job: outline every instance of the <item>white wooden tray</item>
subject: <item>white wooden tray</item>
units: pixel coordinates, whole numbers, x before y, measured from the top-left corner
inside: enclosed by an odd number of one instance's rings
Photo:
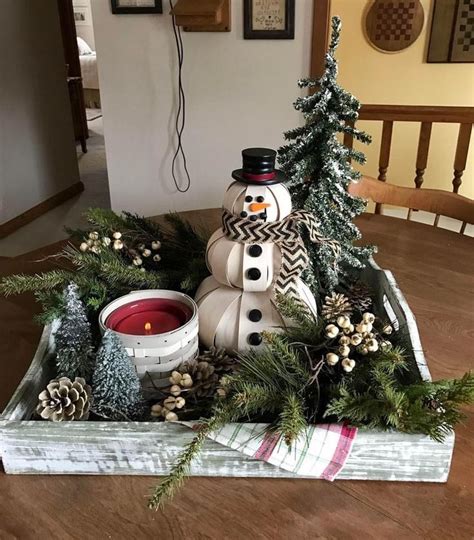
[[[0,418],[0,454],[6,474],[76,474],[163,475],[167,473],[176,455],[193,436],[192,430],[177,424],[157,422],[77,422],[59,423],[31,420],[39,393],[54,375],[53,346],[50,326],[44,329],[37,351],[29,369]],[[438,443],[423,435],[360,429],[347,462],[337,479],[445,482],[448,476],[454,445],[454,433],[450,434],[443,443]],[[391,272],[382,270],[371,260],[371,265],[364,272],[363,277],[377,292],[376,305],[384,308],[395,327],[406,325],[410,336],[412,353],[422,380],[432,380],[422,350],[414,317],[398,287]],[[260,461],[245,456],[208,439],[200,456],[193,464],[191,474],[197,476],[264,477],[282,477],[303,478]]]

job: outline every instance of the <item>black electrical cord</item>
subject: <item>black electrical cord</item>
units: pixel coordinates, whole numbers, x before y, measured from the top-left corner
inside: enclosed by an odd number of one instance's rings
[[[175,39],[178,57],[178,107],[176,116],[175,129],[178,143],[177,148],[172,161],[172,176],[176,187],[179,192],[184,193],[188,191],[191,185],[191,180],[187,165],[187,160],[182,141],[182,138],[185,127],[186,119],[186,100],[182,80],[182,69],[184,61],[184,50],[180,27],[176,25],[175,17],[172,13],[172,23]],[[186,187],[181,188],[177,179],[176,169],[178,160],[181,154],[184,169],[186,176]],[[170,0],[170,5],[172,11],[174,9],[173,0]]]

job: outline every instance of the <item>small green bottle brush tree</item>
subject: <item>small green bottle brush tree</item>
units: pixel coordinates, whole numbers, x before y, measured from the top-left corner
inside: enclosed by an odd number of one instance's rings
[[[318,220],[321,233],[326,237],[339,242],[341,249],[339,261],[339,274],[332,263],[334,255],[327,245],[318,245],[307,242],[311,263],[304,278],[318,298],[333,289],[351,268],[361,269],[374,250],[372,246],[358,247],[353,243],[362,236],[352,219],[364,212],[366,204],[362,199],[351,196],[347,189],[350,183],[360,178],[360,174],[351,167],[350,159],[360,164],[366,163],[363,152],[347,148],[337,137],[343,134],[350,134],[355,140],[368,144],[371,140],[369,135],[352,126],[357,119],[360,105],[355,97],[341,88],[337,82],[338,66],[335,54],[340,40],[341,20],[333,16],[331,42],[326,56],[325,71],[321,79],[304,79],[299,81],[300,88],[317,89],[314,94],[298,98],[293,106],[304,115],[305,125],[285,132],[285,139],[290,142],[279,149],[279,162],[290,180],[288,185],[296,208],[310,211]]]

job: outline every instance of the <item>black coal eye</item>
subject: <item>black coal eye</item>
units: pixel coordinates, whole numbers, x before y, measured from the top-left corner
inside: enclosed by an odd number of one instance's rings
[[[256,199],[256,201],[260,203],[264,201],[264,197],[262,196],[258,196]]]
[[[252,202],[253,198],[252,196],[248,195],[245,198],[245,202]]]
[[[257,216],[255,215],[251,215],[249,219],[253,221],[256,221],[257,220]]]
[[[263,212],[259,214],[259,218],[261,219],[265,219],[267,216],[268,215],[264,212]]]
[[[243,218],[247,217],[248,214],[246,213],[248,212],[242,211],[240,214],[241,217]]]

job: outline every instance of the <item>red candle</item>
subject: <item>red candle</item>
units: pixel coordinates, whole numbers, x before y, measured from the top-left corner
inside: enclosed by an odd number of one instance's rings
[[[170,299],[166,299],[154,298],[137,300],[119,307],[110,314],[105,321],[105,325],[109,328],[115,331],[123,334],[138,335],[153,335],[165,333],[178,329],[191,319],[193,311],[184,304],[178,301]]]

